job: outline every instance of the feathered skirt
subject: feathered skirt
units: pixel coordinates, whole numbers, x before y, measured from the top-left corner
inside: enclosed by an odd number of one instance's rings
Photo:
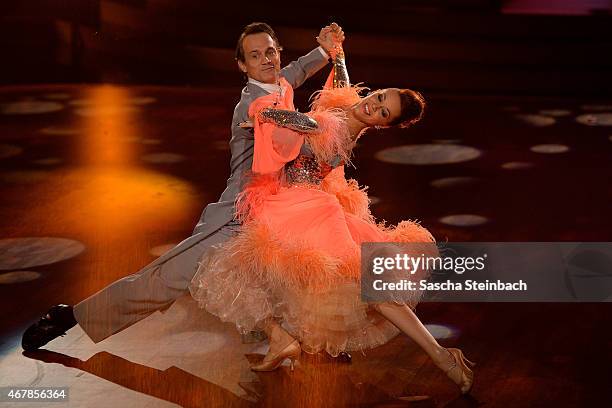
[[[369,211],[367,193],[359,188],[354,180],[345,180],[343,171],[329,174],[320,186],[298,185],[282,187],[257,202],[257,208],[251,207],[251,213],[257,213],[243,224],[239,234],[226,243],[213,247],[203,254],[198,270],[190,286],[191,293],[201,306],[224,321],[234,323],[241,332],[262,329],[267,319],[277,319],[287,331],[300,341],[305,352],[314,353],[325,350],[334,357],[342,351],[365,350],[381,345],[398,334],[398,329],[361,300],[360,265],[360,243],[365,242],[434,242],[431,234],[417,223],[404,220],[395,227],[386,227],[375,223]],[[418,301],[417,297],[401,300],[413,308]],[[412,279],[423,279],[417,273]]]

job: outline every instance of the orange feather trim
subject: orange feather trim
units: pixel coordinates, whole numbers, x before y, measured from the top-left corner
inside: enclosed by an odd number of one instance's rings
[[[345,109],[359,102],[361,98],[359,94],[363,91],[369,89],[358,84],[348,87],[327,89],[323,89],[316,92],[311,96],[311,109],[314,111],[335,108]]]
[[[275,172],[266,174],[252,173],[248,174],[250,179],[241,192],[237,196],[235,203],[235,218],[241,222],[244,222],[253,219],[262,207],[264,202],[269,195],[277,194],[280,187],[281,172]]]
[[[223,252],[230,257],[236,273],[245,274],[245,278],[267,283],[274,290],[298,289],[313,292],[323,292],[348,279],[359,279],[360,271],[358,247],[355,248],[356,252],[345,259],[333,256],[322,250],[313,248],[302,242],[298,238],[292,242],[281,241],[264,225],[256,222],[252,222],[244,226],[241,232],[224,247]]]
[[[340,109],[329,109],[310,112],[310,114],[317,122],[319,126],[319,132],[316,134],[308,134],[306,137],[308,143],[315,156],[320,163],[328,163],[337,158],[345,162],[349,161],[354,143],[351,139],[350,134],[346,125],[346,115],[344,111]]]
[[[370,210],[369,205],[370,201],[367,194],[367,187],[360,188],[357,181],[353,179],[346,180],[343,172],[332,171],[329,175],[324,178],[321,184],[322,190],[336,196],[344,211],[370,223],[375,223],[374,218]]]

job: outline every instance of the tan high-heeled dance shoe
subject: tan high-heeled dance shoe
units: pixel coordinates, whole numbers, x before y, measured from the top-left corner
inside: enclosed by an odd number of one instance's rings
[[[294,340],[279,352],[273,355],[269,352],[261,363],[251,366],[251,370],[256,371],[272,371],[276,369],[288,358],[290,359],[290,368],[292,372],[294,369],[295,362],[299,357],[301,353],[301,348],[298,340]]]
[[[473,384],[473,371],[468,366],[474,367],[475,364],[466,358],[460,349],[453,348],[445,349],[450,355],[453,361],[451,365],[445,372],[450,379],[457,384],[460,389],[462,394],[466,394],[470,392]],[[457,370],[461,370],[458,379],[457,377]]]

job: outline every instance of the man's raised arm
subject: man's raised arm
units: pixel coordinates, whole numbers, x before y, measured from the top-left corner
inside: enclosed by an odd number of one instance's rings
[[[291,85],[294,88],[301,86],[306,80],[317,72],[329,62],[329,51],[333,46],[333,42],[331,37],[332,25],[322,28],[317,39],[320,46],[303,56],[292,62],[281,70],[281,74]]]

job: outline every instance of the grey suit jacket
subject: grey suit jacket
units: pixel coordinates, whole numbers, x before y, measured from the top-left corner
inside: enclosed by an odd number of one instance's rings
[[[191,236],[153,262],[150,266],[158,265],[179,254],[220,229],[225,225],[234,222],[234,203],[237,196],[247,181],[245,176],[252,166],[254,143],[254,137],[253,130],[239,127],[239,123],[248,121],[248,110],[251,102],[259,97],[268,94],[265,90],[251,83],[247,83],[242,91],[240,100],[234,110],[231,127],[231,137],[230,141],[231,155],[230,168],[232,173],[227,181],[227,186],[217,202],[209,204],[204,210]],[[291,63],[281,70],[281,75],[295,88],[299,87],[303,82],[326,65],[328,61],[317,48]]]
[[[231,128],[232,136],[230,142],[231,153],[232,157],[230,162],[231,172],[227,185],[218,202],[209,204],[204,210],[199,222],[195,228],[194,233],[206,230],[215,230],[233,220],[234,212],[234,201],[246,182],[245,175],[252,167],[254,144],[253,129],[239,128],[238,124],[248,120],[248,110],[252,101],[269,93],[252,83],[248,83],[242,91],[241,98],[234,110]],[[326,65],[327,61],[319,51],[315,49],[306,55],[293,62],[281,70],[281,75],[295,88],[299,87],[305,80]]]

